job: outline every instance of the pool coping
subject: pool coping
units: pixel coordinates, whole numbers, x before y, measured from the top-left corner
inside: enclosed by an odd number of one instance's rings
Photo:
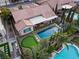
[[[67,46],[63,44],[62,47],[63,48],[59,51],[54,52],[50,53],[53,55],[49,58],[51,59],[54,59],[54,57],[56,54],[61,52],[61,51]],[[67,45],[71,45],[75,47],[77,50],[79,55],[79,49],[75,44],[67,43]]]

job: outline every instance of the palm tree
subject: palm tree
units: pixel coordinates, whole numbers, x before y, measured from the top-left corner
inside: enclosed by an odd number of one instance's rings
[[[53,50],[55,51],[59,49],[61,47],[63,46],[61,45],[65,44],[67,47],[67,43],[71,43],[72,38],[70,37],[69,36],[67,33],[60,32],[56,34],[50,39],[51,41],[49,42],[53,42],[49,45],[52,46],[54,46],[55,49]]]
[[[77,17],[78,19],[76,20],[75,21],[75,26],[78,27],[79,27],[79,14]]]
[[[74,37],[72,41],[71,39],[72,43],[78,43],[79,45],[79,37]]]
[[[67,34],[62,32],[60,32],[58,33],[51,38],[50,40],[53,40],[51,42],[53,43],[50,45],[58,45],[56,46],[61,45],[66,42],[67,36]]]
[[[66,15],[65,17],[66,9],[63,9],[62,15],[61,16],[61,20],[60,22],[61,24],[62,29],[63,31],[66,24],[65,23]]]
[[[57,2],[55,9],[54,13],[55,12],[57,14],[58,7],[58,3]]]
[[[42,47],[43,48],[47,48],[49,46],[48,42],[49,44],[49,40],[45,39],[46,40],[40,40],[40,44]]]
[[[1,9],[1,15],[4,20],[8,20],[10,16],[10,10],[8,8],[4,7],[2,8]]]
[[[2,21],[5,27],[5,23],[9,21],[10,15],[11,14],[9,9],[5,7],[1,8],[1,15]]]
[[[65,17],[66,9],[63,9],[63,12],[61,16],[61,21],[64,21],[65,19]]]
[[[32,59],[48,59],[49,57],[49,55],[47,51],[47,48],[43,47],[42,47],[41,43],[39,46],[35,47],[32,48],[34,58]]]
[[[72,9],[70,9],[66,19],[66,22],[69,22],[70,16],[72,12]]]
[[[70,19],[70,22],[74,21],[73,20],[74,14],[75,16],[75,10],[77,9],[74,9]]]

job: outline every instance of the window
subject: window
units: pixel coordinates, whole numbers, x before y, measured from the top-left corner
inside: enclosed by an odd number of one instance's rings
[[[26,28],[25,30],[24,28],[24,33],[32,31],[31,30],[31,28]]]

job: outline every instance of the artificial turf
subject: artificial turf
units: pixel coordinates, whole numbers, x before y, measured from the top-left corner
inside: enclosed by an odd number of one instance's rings
[[[33,48],[31,47],[37,46],[38,43],[36,41],[34,35],[30,35],[26,37],[22,40],[21,46],[22,44],[22,47],[29,48]]]

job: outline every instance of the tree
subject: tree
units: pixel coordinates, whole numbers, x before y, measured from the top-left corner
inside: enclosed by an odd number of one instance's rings
[[[57,14],[58,7],[58,3],[57,2],[55,9],[55,13]]]
[[[79,27],[79,14],[77,17],[78,19],[76,20],[75,21],[75,26],[78,27]]]
[[[27,48],[25,48],[23,49],[24,55],[24,59],[32,59],[32,53],[31,49]]]
[[[56,45],[57,48],[61,46],[63,45],[61,44],[65,44],[63,43],[68,42],[67,39],[68,38],[67,33],[60,32],[58,33],[57,34],[52,37],[54,38],[51,38],[53,41],[51,45]]]
[[[72,39],[73,38],[69,37],[70,36],[66,33],[60,32],[56,34],[50,39],[51,41],[49,42],[53,42],[49,45],[53,47],[54,47],[54,51],[58,50],[61,46],[62,48],[62,46],[64,43],[67,47],[67,43],[70,43]]]
[[[9,9],[5,7],[2,7],[1,10],[1,15],[2,21],[4,25],[5,28],[6,23],[10,21],[9,20],[11,15],[9,14],[11,14]]]
[[[61,23],[64,24],[65,23],[66,15],[65,17],[66,9],[63,9],[63,12],[61,16]]]
[[[40,40],[40,44],[42,47],[43,48],[47,48],[49,46],[48,42],[49,44],[49,40],[45,39],[44,40]]]
[[[31,48],[33,49],[32,50],[34,57],[33,59],[49,59],[49,55],[47,51],[47,48],[43,47],[40,45],[36,47]]]
[[[72,9],[70,9],[66,19],[66,22],[70,22],[69,21],[72,11]]]
[[[77,9],[74,9],[70,19],[70,22],[74,21],[73,20],[74,14],[75,16],[75,10]]]
[[[78,43],[79,45],[79,37],[74,37],[72,41],[71,39],[72,43]]]
[[[1,8],[1,15],[4,20],[8,20],[10,16],[10,14],[11,14],[9,9],[5,7]]]

